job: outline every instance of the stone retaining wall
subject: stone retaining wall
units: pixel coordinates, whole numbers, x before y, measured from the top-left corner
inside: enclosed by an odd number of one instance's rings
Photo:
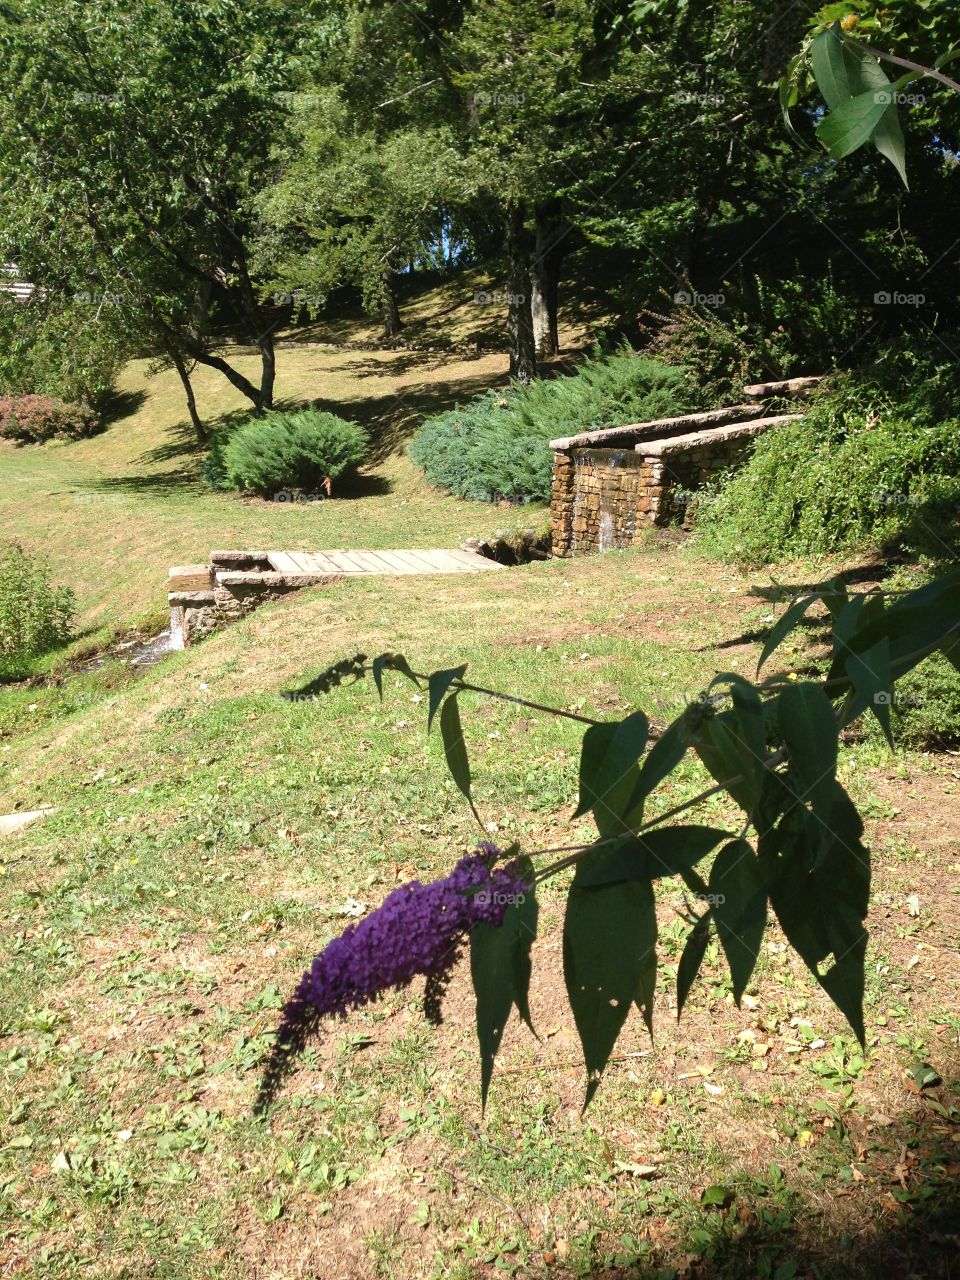
[[[555,451],[551,503],[553,555],[567,557],[634,545],[649,527],[677,524],[688,527],[691,521],[693,498],[715,474],[740,465],[758,433],[794,420],[795,414],[713,427],[686,435],[643,441],[621,448],[571,447]]]

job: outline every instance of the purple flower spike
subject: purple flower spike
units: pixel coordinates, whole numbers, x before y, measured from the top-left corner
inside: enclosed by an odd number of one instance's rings
[[[491,865],[501,850],[486,842],[474,854],[462,859],[449,876],[424,885],[417,880],[397,888],[387,897],[381,907],[331,941],[313,961],[283,1011],[276,1044],[259,1091],[255,1111],[262,1112],[275,1095],[280,1082],[325,1015],[344,1016],[348,1010],[362,1007],[390,988],[403,988],[418,974],[436,980],[450,973],[466,933],[479,922],[500,926],[508,906],[528,889],[513,863],[491,872]]]

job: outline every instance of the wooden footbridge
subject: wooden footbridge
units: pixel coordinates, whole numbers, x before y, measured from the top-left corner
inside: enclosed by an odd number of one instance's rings
[[[496,571],[504,566],[470,548],[434,550],[212,551],[208,564],[180,566],[170,569],[167,588],[171,622],[170,629],[173,648],[180,648],[245,615],[265,603],[306,587],[339,584],[346,580],[372,576],[449,575]]]
[[[501,565],[471,550],[402,550],[352,551],[332,550],[312,552],[266,551],[266,557],[273,570],[289,578],[322,579],[341,576],[475,573],[501,569]]]

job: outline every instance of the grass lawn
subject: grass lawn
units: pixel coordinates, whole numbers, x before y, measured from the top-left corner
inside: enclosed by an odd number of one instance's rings
[[[442,873],[475,838],[410,685],[392,681],[382,707],[368,684],[344,686],[318,703],[285,704],[276,692],[348,653],[399,648],[425,667],[469,659],[473,679],[608,717],[640,704],[662,723],[718,669],[750,669],[769,604],[749,594],[750,580],[673,547],[471,577],[355,582],[274,605],[138,680],[4,743],[3,806],[57,803],[60,812],[3,845],[2,1240],[9,1274],[203,1277],[573,1275],[815,1275],[908,1274],[913,1251],[931,1276],[953,1255],[957,1137],[958,837],[956,758],[891,755],[871,741],[844,752],[840,775],[866,814],[876,861],[865,1056],[772,928],[744,1010],[735,1010],[714,943],[679,1027],[670,1006],[684,932],[675,885],[660,887],[662,979],[654,1046],[633,1015],[595,1105],[581,1117],[583,1073],[559,972],[559,889],[545,890],[532,1005],[540,1042],[510,1025],[486,1117],[481,1116],[468,975],[461,965],[440,1030],[424,1023],[419,984],[330,1028],[263,1124],[249,1108],[280,1002],[311,954],[346,924],[348,899],[375,906],[398,881]],[[578,740],[576,728],[481,698],[462,698],[480,811],[500,838],[539,847],[569,842]],[[692,764],[659,798],[666,808],[703,783]],[[904,1072],[925,1060],[946,1082],[919,1095]]]
[[[674,883],[659,886],[661,979],[653,1045],[633,1014],[594,1105],[582,1116],[583,1072],[560,972],[561,885],[544,888],[531,999],[539,1041],[511,1022],[483,1117],[468,972],[461,963],[439,1029],[424,1022],[421,983],[328,1028],[264,1122],[251,1118],[251,1103],[280,1005],[311,956],[361,909],[376,906],[398,882],[442,874],[479,836],[425,727],[425,701],[396,677],[380,705],[370,683],[343,685],[321,701],[289,704],[277,693],[356,651],[402,650],[422,670],[469,660],[473,680],[591,715],[615,718],[641,706],[662,726],[719,670],[752,671],[771,611],[750,577],[666,541],[629,552],[481,575],[360,581],[296,594],[134,679],[116,659],[10,692],[0,712],[0,811],[57,805],[46,821],[0,843],[0,1275],[226,1280],[319,1277],[642,1276],[845,1277],[955,1274],[957,1247],[960,812],[956,755],[891,754],[872,737],[843,749],[839,774],[863,812],[875,861],[864,1054],[772,925],[743,1010],[736,1010],[715,941],[678,1025],[674,975],[687,930]],[[366,496],[299,508],[219,497],[201,488],[173,382],[132,369],[126,389],[150,395],[99,440],[42,451],[4,451],[0,530],[42,548],[80,595],[83,626],[105,632],[159,612],[168,564],[204,558],[212,546],[443,546],[506,521],[504,513],[427,492],[396,448],[417,413],[502,373],[502,358],[309,349],[284,359],[280,394],[354,404],[381,441]],[[590,826],[571,822],[580,735],[575,725],[474,695],[460,695],[479,808],[489,837],[533,849],[569,843]],[[681,802],[705,783],[690,761],[650,802],[650,812]],[[909,1072],[926,1062],[943,1082],[921,1089]],[[733,816],[714,798],[701,818],[717,824]],[[781,650],[784,666],[806,651],[804,634]],[[823,567],[793,566],[780,580],[808,580]],[[221,395],[204,381],[200,403]]]
[[[199,477],[200,453],[186,419],[182,390],[174,372],[149,377],[147,362],[137,362],[125,372],[122,385],[128,409],[104,434],[85,441],[26,448],[0,443],[3,492],[0,501],[0,539],[14,538],[50,557],[58,578],[77,590],[84,627],[99,633],[161,618],[166,606],[166,574],[171,565],[206,561],[213,548],[300,549],[456,546],[466,538],[541,517],[535,510],[508,511],[453,499],[428,488],[401,448],[425,414],[505,378],[505,357],[410,353],[311,346],[279,351],[278,403],[321,399],[326,407],[363,423],[371,433],[374,454],[361,479],[334,501],[293,504],[216,493]],[[242,408],[242,399],[215,371],[199,370],[195,378],[201,413],[212,421]],[[255,358],[241,355],[236,364],[254,376]]]

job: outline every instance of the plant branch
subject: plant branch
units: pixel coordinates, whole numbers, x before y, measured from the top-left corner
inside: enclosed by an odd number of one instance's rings
[[[522,706],[526,708],[593,726],[608,723],[596,719],[542,704],[514,695],[508,694],[456,678],[452,683],[452,687],[458,690],[479,693],[503,701]],[[424,673],[415,671],[411,673],[418,679],[428,682],[430,677]],[[372,670],[372,666],[365,669]]]
[[[960,83],[954,80],[937,70],[898,56],[891,54],[844,34],[843,38],[846,43],[879,60],[885,61],[916,73],[922,77],[930,77],[940,82],[954,91],[960,93]]]

